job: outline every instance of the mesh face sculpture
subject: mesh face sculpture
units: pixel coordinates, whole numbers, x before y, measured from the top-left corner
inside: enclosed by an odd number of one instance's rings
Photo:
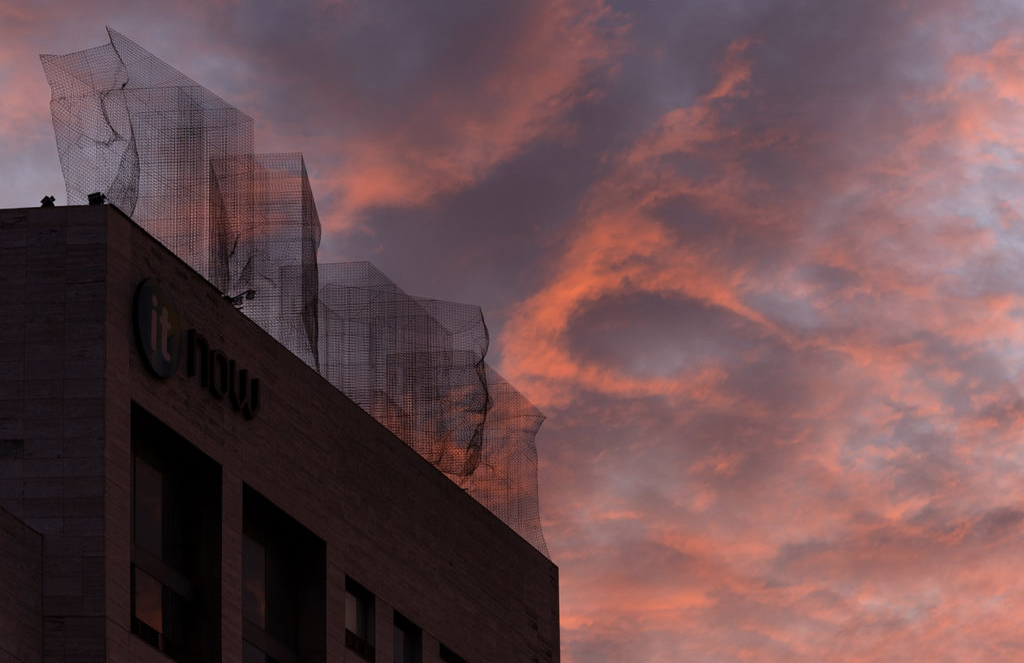
[[[242,311],[547,556],[538,510],[535,438],[544,415],[485,362],[489,336],[479,307],[410,296],[368,262],[316,264],[321,229],[303,158],[300,154],[254,154],[252,119],[109,27],[109,44],[65,55],[40,56],[51,91],[51,113],[69,204],[85,204],[89,193],[99,192],[212,283]]]

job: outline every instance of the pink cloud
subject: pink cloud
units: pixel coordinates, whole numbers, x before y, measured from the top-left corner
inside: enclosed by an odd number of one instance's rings
[[[351,137],[338,147],[344,156],[328,185],[344,202],[344,209],[328,218],[334,227],[348,223],[347,216],[369,207],[421,205],[439,195],[456,191],[483,179],[496,166],[521,152],[528,144],[544,138],[561,140],[572,130],[565,116],[577,105],[596,93],[587,78],[594,70],[608,66],[620,49],[621,28],[609,27],[613,12],[599,0],[563,0],[529,4],[511,43],[492,67],[477,73],[474,79],[444,81],[415,99],[417,120],[407,124],[389,125]]]
[[[720,139],[726,130],[717,125],[717,105],[728,102],[730,95],[744,95],[742,84],[750,75],[741,58],[747,42],[731,45],[721,80],[710,93],[699,98],[694,106],[666,113],[652,132],[640,139],[608,177],[595,185],[583,205],[581,226],[554,279],[541,291],[526,301],[510,324],[505,340],[507,371],[514,371],[517,383],[530,384],[531,395],[544,404],[570,392],[574,380],[595,389],[636,393],[680,393],[703,392],[721,376],[712,365],[697,370],[686,379],[639,379],[573,359],[563,344],[574,314],[589,302],[611,292],[670,292],[716,305],[769,328],[772,323],[742,302],[737,291],[744,274],[716,260],[716,256],[677,244],[664,224],[652,216],[651,209],[664,199],[683,195],[690,196],[717,213],[741,213],[744,204],[739,194],[750,183],[737,168],[726,166],[720,178],[707,183],[676,177],[661,161],[676,152],[686,152]]]
[[[1023,41],[1012,35],[1024,19],[1012,8],[953,3],[649,3],[612,9],[596,0],[563,0],[472,15],[470,3],[446,8],[470,26],[459,29],[431,13],[383,17],[367,2],[232,13],[232,2],[219,5],[209,23],[225,40],[212,59],[191,32],[163,37],[227,79],[240,70],[237,104],[255,113],[265,149],[305,149],[321,214],[335,232],[365,222],[381,207],[415,207],[433,221],[451,212],[453,232],[520,248],[514,257],[484,255],[527,264],[521,282],[508,285],[509,321],[496,325],[504,375],[550,414],[540,437],[542,514],[562,583],[563,661],[570,663],[713,661],[1019,661],[1024,583],[1016,575],[1024,539],[1020,382],[1024,375],[1024,195],[1021,191]],[[586,175],[549,209],[575,211],[547,227],[526,212],[518,225],[477,212],[512,207],[536,195],[515,180],[552,153]],[[0,123],[5,147],[34,131],[32,75],[5,70],[13,104]],[[470,279],[464,263],[448,264],[417,245],[409,260],[449,285]],[[457,208],[458,192],[472,192],[492,206]],[[3,61],[22,46],[0,44]],[[8,2],[0,14],[21,20]]]
[[[618,444],[611,430],[598,457],[580,456],[547,472],[563,481],[586,479],[605,500],[555,506],[552,541],[564,536],[572,553],[563,608],[570,661],[590,660],[594,647],[643,660],[679,660],[678,648],[727,660],[1015,660],[1021,617],[1004,609],[1020,602],[1024,585],[999,581],[1000,569],[1018,564],[1022,533],[1019,437],[1022,302],[1012,261],[1022,236],[1005,215],[1022,201],[1014,191],[989,186],[1016,171],[1000,151],[1017,149],[1017,133],[1002,140],[1010,92],[994,80],[1016,48],[1002,44],[968,59],[949,57],[949,77],[922,90],[931,110],[922,123],[897,115],[860,127],[877,141],[870,151],[855,144],[840,167],[818,175],[808,159],[867,139],[795,126],[760,127],[745,114],[771,92],[756,71],[765,40],[740,39],[725,51],[718,79],[689,105],[670,110],[615,159],[581,204],[576,231],[547,283],[520,306],[504,331],[505,373],[542,405],[560,414],[596,398],[637,403],[639,410],[615,407],[594,415],[607,425],[653,419]],[[617,350],[591,348],[595,335],[618,330],[613,311],[639,293],[655,293],[662,302],[688,302],[688,316],[718,316],[710,332],[734,353],[685,354],[691,335],[655,338],[660,347],[638,349],[625,322]],[[639,371],[623,358],[639,352],[681,352],[689,358],[667,375]],[[779,154],[818,188],[782,181],[756,163]],[[714,225],[697,242],[686,219],[663,214],[680,199],[691,218],[707,217]],[[961,91],[981,81],[989,92],[965,102]],[[639,571],[618,573],[617,556],[626,551]],[[666,303],[665,324],[696,324],[671,315]]]

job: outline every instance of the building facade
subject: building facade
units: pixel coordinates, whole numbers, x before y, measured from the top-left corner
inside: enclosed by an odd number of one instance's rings
[[[0,210],[0,545],[0,659],[20,661],[279,661],[558,662],[558,569],[544,555],[232,305],[221,292],[112,205]]]

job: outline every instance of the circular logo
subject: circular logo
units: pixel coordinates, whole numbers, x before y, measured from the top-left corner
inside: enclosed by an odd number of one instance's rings
[[[172,297],[161,281],[151,278],[140,283],[137,289],[134,305],[134,326],[136,338],[140,351],[151,371],[160,378],[167,378],[175,374],[180,363],[182,348],[182,327],[179,315]]]

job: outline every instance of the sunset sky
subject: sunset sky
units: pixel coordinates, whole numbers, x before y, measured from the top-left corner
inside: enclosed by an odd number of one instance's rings
[[[0,1],[0,207],[36,206],[46,193],[66,203],[39,53],[66,53],[104,44],[108,24],[255,118],[257,151],[303,151],[324,229],[320,260],[371,260],[409,293],[482,305],[492,334],[490,362],[549,416],[539,435],[541,509],[548,546],[560,573],[563,663],[1014,662],[1024,660],[1024,243],[1024,4],[1019,0],[359,0]]]

